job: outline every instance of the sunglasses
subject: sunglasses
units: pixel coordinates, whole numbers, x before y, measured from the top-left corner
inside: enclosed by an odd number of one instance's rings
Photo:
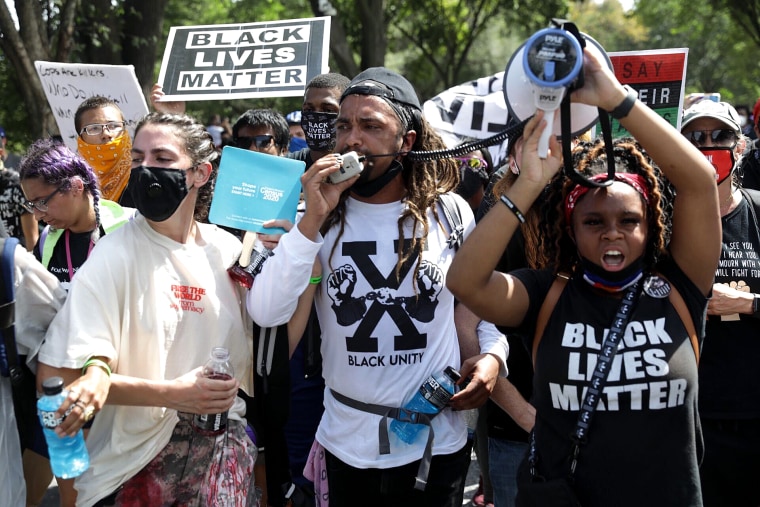
[[[717,129],[713,130],[699,130],[688,132],[683,134],[690,142],[696,146],[704,146],[709,135],[713,145],[720,146],[728,146],[733,147],[738,141],[738,137],[735,131],[728,129]]]
[[[487,161],[480,157],[472,156],[474,157],[455,157],[462,165],[466,165],[470,169],[477,171],[481,169],[487,169],[488,165]]]
[[[35,209],[43,213],[48,211],[48,201],[54,197],[57,193],[61,191],[62,187],[58,187],[49,195],[43,198],[39,199],[35,201],[26,200],[22,202],[22,206],[28,213],[33,213]]]
[[[266,148],[270,146],[274,139],[273,135],[256,135],[258,136],[244,137],[237,137],[233,139],[235,146],[242,149],[249,149],[255,144],[256,149],[261,150]]]

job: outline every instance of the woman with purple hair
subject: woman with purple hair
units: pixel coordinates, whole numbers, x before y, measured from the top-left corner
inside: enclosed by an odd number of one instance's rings
[[[23,207],[37,219],[46,223],[33,252],[49,272],[56,276],[67,291],[76,272],[87,259],[99,238],[126,223],[133,214],[129,208],[124,209],[116,203],[101,198],[98,182],[94,170],[79,154],[75,153],[63,144],[50,139],[43,139],[35,142],[24,157],[19,168],[22,189],[26,198]],[[34,439],[24,451],[24,457],[27,486],[27,501],[36,505],[43,497],[52,477],[48,462],[48,453],[41,427],[35,419],[37,428]],[[72,480],[57,479],[62,506],[74,505],[76,494]]]
[[[128,221],[133,214],[116,203],[101,198],[97,178],[91,166],[80,156],[61,143],[48,139],[35,141],[20,164],[21,185],[27,199],[23,206],[38,219],[47,224],[34,250],[35,255],[62,283],[67,289],[77,270],[85,261],[99,237],[114,230]]]

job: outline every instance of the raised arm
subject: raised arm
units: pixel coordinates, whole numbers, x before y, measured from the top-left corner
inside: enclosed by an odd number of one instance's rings
[[[494,324],[514,327],[521,323],[529,304],[528,294],[522,283],[509,275],[495,271],[496,266],[520,222],[518,216],[527,211],[560,167],[561,150],[555,138],[551,135],[549,156],[544,160],[538,157],[538,144],[540,136],[546,126],[543,112],[539,111],[525,126],[523,135],[524,141],[520,176],[505,194],[507,200],[518,213],[513,212],[505,203],[498,202],[478,224],[459,250],[447,275],[447,286],[458,299],[480,317]]]

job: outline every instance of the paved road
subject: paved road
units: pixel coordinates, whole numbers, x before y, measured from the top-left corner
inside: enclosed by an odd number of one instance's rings
[[[467,506],[471,505],[471,499],[474,495],[478,487],[479,477],[479,469],[474,452],[468,473],[464,496],[463,506]],[[46,495],[39,507],[59,507],[59,502],[58,489],[53,480]]]

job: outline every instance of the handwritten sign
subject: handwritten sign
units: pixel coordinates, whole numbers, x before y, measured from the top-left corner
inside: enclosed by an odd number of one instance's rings
[[[130,135],[134,136],[134,127],[139,120],[148,113],[147,104],[132,65],[117,66],[113,65],[79,64],[39,61],[35,61],[35,67],[57,123],[60,133],[68,147],[73,151],[77,151],[77,134],[74,123],[74,116],[79,105],[87,98],[99,95],[113,100],[122,110]]]
[[[688,48],[669,49],[623,52],[610,52],[609,57],[612,62],[615,74],[619,81],[630,86],[638,92],[639,99],[663,117],[676,128],[680,130],[681,118],[684,96]],[[630,135],[617,121],[613,120],[613,135],[617,137]]]
[[[166,95],[165,100],[178,100],[182,101],[268,97],[301,96],[310,78],[328,71],[330,16],[324,17],[240,24],[171,27],[158,80]]]
[[[485,139],[505,130],[507,123],[508,113],[503,90],[504,71],[493,75],[480,78],[445,90],[423,104],[423,112],[426,119],[443,138],[449,147],[459,144],[466,138]],[[507,141],[488,148],[496,167],[507,157]]]

